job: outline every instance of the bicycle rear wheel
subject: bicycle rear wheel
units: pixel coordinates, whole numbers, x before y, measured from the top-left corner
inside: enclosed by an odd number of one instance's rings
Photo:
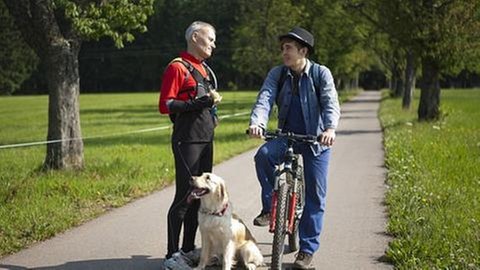
[[[276,218],[276,224],[274,232],[273,242],[272,247],[272,258],[271,265],[270,269],[277,270],[281,269],[282,263],[282,259],[284,250],[284,246],[286,230],[287,204],[287,196],[288,186],[285,182],[280,185],[278,190]]]

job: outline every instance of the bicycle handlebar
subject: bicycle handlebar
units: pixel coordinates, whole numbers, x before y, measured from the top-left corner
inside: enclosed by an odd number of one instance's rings
[[[320,136],[308,135],[296,134],[292,132],[288,132],[284,133],[279,130],[273,132],[264,130],[263,132],[263,136],[265,140],[268,140],[276,138],[282,137],[298,142],[315,143],[320,142],[321,138],[321,134]],[[245,134],[249,135],[249,130],[247,129]]]

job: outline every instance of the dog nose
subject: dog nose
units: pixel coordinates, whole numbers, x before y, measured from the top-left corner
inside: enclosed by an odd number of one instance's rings
[[[192,176],[189,182],[191,186],[192,185],[194,184],[195,178],[196,177]]]

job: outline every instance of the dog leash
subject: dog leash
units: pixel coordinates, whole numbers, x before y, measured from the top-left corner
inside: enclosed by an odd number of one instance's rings
[[[181,151],[180,146],[182,142],[180,141],[175,143],[175,147],[177,148],[177,152],[178,152],[183,164],[186,169],[187,172],[191,179],[193,176],[189,167],[184,157],[182,152]]]

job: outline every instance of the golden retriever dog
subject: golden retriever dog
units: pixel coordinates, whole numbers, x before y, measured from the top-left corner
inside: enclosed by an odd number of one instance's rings
[[[191,192],[190,199],[201,199],[200,207],[198,215],[199,227],[202,242],[200,261],[197,269],[204,269],[214,256],[223,257],[222,269],[227,270],[231,269],[236,259],[243,263],[247,269],[252,270],[263,264],[263,257],[252,235],[244,223],[236,215],[232,214],[232,206],[226,189],[224,180],[220,177],[211,173],[205,173],[200,176],[192,178],[193,191]]]

